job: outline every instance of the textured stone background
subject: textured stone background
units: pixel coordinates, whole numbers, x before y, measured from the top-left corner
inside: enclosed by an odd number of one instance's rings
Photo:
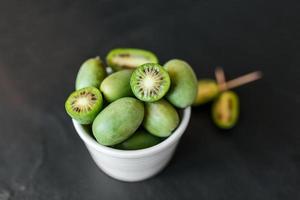
[[[43,1],[25,0],[27,1],[5,0],[0,2],[0,180],[0,200],[17,199],[39,200],[74,199],[96,200],[103,199],[173,199],[208,199],[253,200],[300,199],[300,136],[299,132],[300,84],[300,32],[299,1],[293,1],[232,0],[170,1],[89,1],[67,0]],[[238,126],[231,131],[223,132],[214,127],[210,119],[210,106],[193,110],[192,119],[173,160],[163,172],[150,180],[138,183],[124,183],[113,180],[97,169],[89,156],[85,147],[76,134],[70,120],[64,110],[64,102],[69,93],[73,90],[75,77],[80,64],[87,58],[98,55],[104,57],[111,48],[120,46],[145,48],[156,52],[162,63],[174,57],[187,60],[194,68],[199,78],[213,77],[214,66],[220,65],[224,67],[229,78],[259,69],[265,73],[264,79],[236,90],[240,96],[241,104],[241,117]]]

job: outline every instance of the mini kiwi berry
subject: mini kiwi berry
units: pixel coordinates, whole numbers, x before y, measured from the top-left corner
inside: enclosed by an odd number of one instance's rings
[[[185,108],[191,105],[192,105],[196,98],[197,94],[197,79],[195,74],[191,66],[186,62],[182,60],[177,59],[173,59],[169,61],[164,65],[164,66],[167,71],[169,74],[171,81],[172,84],[170,89],[166,96],[166,98],[170,103],[179,108]]]
[[[115,148],[125,150],[135,150],[147,148],[155,145],[161,142],[162,140],[162,139],[151,134],[144,130],[137,130],[135,133],[126,140],[123,142],[114,146]]]
[[[129,48],[118,48],[110,51],[107,56],[106,59],[108,66],[109,66],[115,71],[121,70],[124,69],[132,69],[146,63],[158,63],[158,60],[155,54],[149,51],[141,49]]]
[[[91,124],[97,115],[100,111],[102,107],[103,101],[101,93],[97,88],[93,87],[87,87],[73,92],[68,98],[65,103],[65,108],[67,112],[70,116],[81,124]]]
[[[130,85],[130,80],[133,70],[122,70],[111,74],[111,75],[105,78],[101,84],[100,89],[105,99],[109,102],[111,102],[123,97],[128,97],[133,96],[133,94]]]
[[[135,98],[129,97],[123,97],[111,103],[100,112],[97,116],[93,122],[92,128],[93,134],[97,141],[101,144],[106,146],[110,146],[115,145],[124,141],[132,135],[138,128],[141,124],[143,120],[144,116],[144,107],[143,103]]]
[[[178,126],[179,122],[180,121],[179,116],[176,110],[170,103],[163,99],[160,100],[155,102],[150,103],[150,102],[145,103],[145,115],[143,123],[143,127],[150,133],[156,136],[161,137],[167,137],[171,135],[173,130]]]
[[[237,94],[232,91],[228,91],[221,93],[218,97],[214,102],[212,108],[212,117],[214,122],[219,128],[224,129],[229,129],[233,127],[237,122],[239,114],[239,100]]]
[[[168,91],[170,87],[170,78],[167,72],[163,67],[158,64],[154,63],[147,63],[142,65],[135,69],[131,77],[130,83],[131,87],[132,90],[135,96],[139,99],[146,102],[153,102],[158,100],[162,98]]]
[[[85,61],[81,66],[79,70],[77,75],[75,87],[77,91],[78,90],[85,87],[89,87],[92,86],[98,88],[103,80],[106,76],[107,74],[104,66],[103,63],[99,57],[94,57],[96,58],[91,58]]]
[[[206,103],[209,102],[215,98],[216,98],[219,93],[219,89],[217,84],[214,80],[210,79],[203,79],[198,81],[198,91],[197,96],[193,104],[195,106],[201,105]]]

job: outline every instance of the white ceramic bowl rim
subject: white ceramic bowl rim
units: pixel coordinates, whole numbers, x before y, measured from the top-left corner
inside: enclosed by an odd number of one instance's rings
[[[191,113],[191,107],[188,107],[183,110],[182,117],[182,119],[179,125],[175,131],[166,139],[160,143],[154,146],[147,148],[139,150],[123,150],[115,149],[110,147],[104,146],[98,143],[83,127],[83,126],[74,120],[72,120],[75,128],[77,132],[80,137],[86,144],[86,145],[90,146],[98,151],[105,153],[114,157],[123,158],[134,158],[143,157],[148,155],[155,154],[162,151],[169,146],[175,142],[181,137],[185,130],[189,122]]]

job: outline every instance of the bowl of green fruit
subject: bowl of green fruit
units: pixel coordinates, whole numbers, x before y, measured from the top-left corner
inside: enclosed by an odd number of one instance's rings
[[[152,177],[162,170],[169,162],[179,142],[189,123],[191,112],[191,106],[196,98],[198,90],[197,79],[193,70],[187,62],[177,59],[173,59],[160,66],[156,56],[152,52],[140,49],[120,48],[111,50],[106,57],[106,66],[99,57],[87,59],[81,66],[77,75],[75,89],[69,96],[65,103],[65,108],[72,120],[77,133],[83,141],[95,162],[100,169],[113,178],[124,181],[140,181]]]

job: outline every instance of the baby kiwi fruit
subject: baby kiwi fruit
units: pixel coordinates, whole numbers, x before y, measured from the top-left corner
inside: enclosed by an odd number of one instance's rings
[[[133,70],[122,70],[111,74],[111,75],[105,78],[101,84],[100,89],[104,97],[108,102],[112,102],[120,98],[125,97],[133,96],[133,94],[130,85],[130,80]]]
[[[171,135],[178,125],[180,121],[179,115],[178,114],[175,108],[167,101],[163,99],[160,100],[155,102],[149,103],[145,103],[145,115],[143,123],[143,127],[150,133],[156,136],[161,137],[167,137]]]
[[[236,123],[238,119],[239,113],[239,100],[237,94],[231,91],[228,91],[221,93],[215,101],[212,108],[212,116],[213,120],[218,127],[224,129],[229,129],[233,127]]]
[[[177,59],[173,59],[169,61],[164,65],[164,66],[170,77],[172,84],[171,88],[166,96],[166,98],[170,103],[179,108],[185,108],[193,104],[194,100],[196,99],[198,86],[197,85],[197,79],[195,73],[190,65],[186,62],[182,60]]]
[[[102,107],[103,101],[101,93],[97,88],[93,87],[87,87],[73,92],[68,98],[65,103],[65,108],[67,112],[70,116],[81,124],[91,124],[97,115],[100,111]]]
[[[135,150],[147,148],[155,145],[161,142],[162,140],[162,139],[151,134],[144,130],[137,130],[133,135],[123,142],[113,147],[124,150]]]
[[[135,98],[129,97],[123,97],[111,103],[100,112],[95,119],[92,126],[93,135],[99,143],[106,146],[110,146],[115,145],[124,141],[132,135],[138,128],[141,124],[143,120],[144,116],[144,107],[143,103]]]
[[[109,66],[115,71],[121,70],[124,69],[132,69],[146,63],[158,63],[158,60],[155,54],[149,51],[141,49],[127,48],[118,48],[110,51],[107,56],[106,59],[108,66]]]
[[[198,81],[198,91],[197,96],[193,104],[195,106],[201,105],[206,103],[214,99],[219,93],[219,89],[217,84],[214,80],[210,79],[203,79]]]
[[[162,98],[168,91],[170,87],[170,78],[167,72],[163,67],[158,64],[152,63],[147,63],[138,67],[132,74],[130,82],[131,88],[135,96],[139,99],[146,102],[153,102],[158,100]]]
[[[75,87],[77,91],[78,90],[85,87],[89,87],[92,86],[98,88],[103,80],[106,76],[107,74],[104,66],[103,63],[99,57],[94,57],[96,58],[91,58],[85,61],[81,66],[79,70],[77,75]]]

